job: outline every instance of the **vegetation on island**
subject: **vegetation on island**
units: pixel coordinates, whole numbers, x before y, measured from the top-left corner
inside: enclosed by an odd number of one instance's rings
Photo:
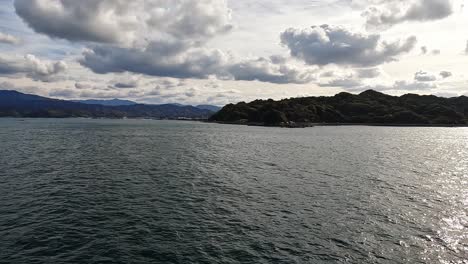
[[[229,104],[211,117],[210,121],[224,123],[277,126],[306,126],[314,124],[375,124],[404,125],[466,125],[468,121],[468,97],[464,96],[451,98],[444,98],[431,95],[425,95],[407,94],[399,97],[387,95],[373,90],[369,90],[357,95],[343,92],[331,97],[315,97],[293,98],[277,101],[271,100],[257,100],[249,103],[241,102],[237,104]]]

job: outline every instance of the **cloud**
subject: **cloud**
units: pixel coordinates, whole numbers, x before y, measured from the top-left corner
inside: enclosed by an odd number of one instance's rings
[[[110,86],[117,88],[125,89],[132,88],[136,88],[140,86],[141,82],[139,77],[135,76],[132,76],[124,75],[122,76],[116,80],[111,81],[112,85]]]
[[[100,0],[86,1],[64,0],[15,0],[16,13],[36,32],[45,34],[51,37],[64,39],[72,41],[87,41],[105,43],[123,43],[129,45],[133,45],[139,42],[145,42],[148,38],[159,39],[177,39],[187,41],[200,41],[228,31],[233,27],[230,23],[230,12],[225,1],[221,0],[136,0],[132,1],[122,0]]]
[[[390,85],[381,84],[373,85],[351,86],[341,86],[346,90],[353,92],[360,92],[371,89],[378,91],[420,91],[429,90],[437,88],[436,84],[429,82],[418,82],[401,80],[397,81]]]
[[[428,54],[429,52],[428,48],[426,46],[422,46],[421,49],[421,54],[424,55]],[[437,49],[433,49],[435,50],[430,51],[430,55],[440,55],[441,51]]]
[[[440,76],[444,79],[448,78],[452,76],[452,73],[448,71],[441,71],[440,74]]]
[[[46,82],[53,81],[57,74],[67,71],[67,65],[64,61],[60,61],[52,62],[54,61],[41,60],[33,55],[29,54],[21,58],[2,56],[0,56],[0,75],[11,75],[13,76],[22,74],[32,79]]]
[[[340,78],[332,80],[326,83],[323,83],[319,84],[319,86],[324,87],[340,87],[346,89],[350,89],[363,86],[363,83],[359,80],[356,79],[352,76],[347,76],[349,77]]]
[[[14,90],[25,93],[34,94],[39,94],[42,92],[41,89],[36,86],[19,86],[13,83],[8,81],[3,81],[5,82],[0,82],[0,89],[9,90]]]
[[[436,81],[437,77],[429,73],[422,71],[420,71],[415,73],[414,79],[419,82],[429,82]]]
[[[425,90],[430,89],[437,88],[437,85],[432,83],[422,82],[416,82],[400,81],[396,81],[392,87],[391,86],[391,90]]]
[[[80,62],[83,66],[87,67],[96,73],[125,72],[141,73],[147,75],[164,77],[187,78],[205,78],[219,70],[219,66],[225,64],[227,60],[226,55],[220,51],[216,50],[210,50],[199,48],[185,50],[184,48],[174,47],[169,44],[161,46],[154,44],[144,49],[128,48],[124,48],[113,46],[96,46],[91,50],[87,50]]]
[[[404,80],[396,81],[392,84],[381,84],[367,85],[351,76],[339,78],[326,83],[319,84],[319,86],[324,87],[337,87],[352,92],[361,92],[366,90],[387,91],[415,91],[430,90],[438,87],[435,83],[429,82],[406,81]]]
[[[0,43],[6,44],[10,44],[15,45],[13,44],[18,44],[20,43],[20,39],[17,38],[17,37],[7,34],[0,32]]]
[[[465,50],[465,54],[467,54],[468,56],[468,41],[467,41]]]
[[[380,68],[367,68],[363,69],[356,69],[357,77],[361,78],[365,78],[369,79],[379,77],[382,73]]]
[[[428,50],[429,49],[425,46],[422,46],[421,48],[421,52],[423,55],[427,54]]]
[[[375,1],[377,5],[375,5],[369,8],[362,14],[366,19],[366,26],[371,29],[385,29],[404,22],[420,22],[438,20],[443,19],[449,16],[454,12],[452,2],[451,0],[411,0],[407,1],[399,0],[385,1]]]
[[[241,80],[248,81],[256,80],[264,82],[279,83],[307,83],[315,79],[313,71],[307,68],[303,69],[286,63],[275,63],[270,59],[263,58],[249,59],[237,59],[230,56],[219,50],[212,50],[200,48],[179,49],[168,44],[165,46],[151,46],[144,50],[105,46],[98,46],[84,53],[84,57],[79,61],[82,65],[92,70],[96,73],[127,72],[139,73],[152,76],[180,78],[192,78],[205,79],[211,76],[215,76],[222,79]]]
[[[254,81],[255,80],[263,82],[278,83],[278,84],[295,83],[301,84],[308,83],[316,79],[316,71],[313,69],[295,67],[282,60],[274,60],[263,58],[257,58],[259,59],[247,60],[231,64],[226,67],[227,75],[236,80]]]
[[[230,31],[233,27],[230,23],[231,12],[225,0],[139,0],[135,1],[113,0],[80,1],[64,0],[56,1],[44,0],[15,0],[16,13],[34,30],[52,37],[66,39],[72,41],[85,41],[87,47],[78,63],[98,74],[131,72],[150,76],[180,78],[206,79],[213,76],[222,79],[251,81],[255,80],[274,83],[307,83],[315,79],[314,72],[307,67],[303,69],[287,62],[287,58],[276,56],[269,58],[260,57],[249,59],[238,58],[223,51],[206,47],[207,42],[213,38]],[[118,82],[114,87],[125,88],[134,88],[136,83]]]
[[[333,64],[345,66],[370,67],[397,60],[397,57],[412,50],[417,42],[416,37],[410,37],[404,41],[389,42],[381,41],[381,36],[377,34],[368,35],[360,33],[354,33],[343,28],[326,25],[314,26],[310,28],[301,30],[291,28],[285,31],[281,35],[281,40],[282,44],[289,48],[291,56],[304,60],[307,64],[325,66],[323,65]]]

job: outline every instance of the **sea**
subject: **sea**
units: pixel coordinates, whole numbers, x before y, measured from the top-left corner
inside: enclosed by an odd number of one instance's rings
[[[238,126],[185,121],[63,119],[22,119],[2,118],[0,122],[0,263],[292,263],[425,263],[468,264],[468,128],[337,126],[319,126],[302,129]]]

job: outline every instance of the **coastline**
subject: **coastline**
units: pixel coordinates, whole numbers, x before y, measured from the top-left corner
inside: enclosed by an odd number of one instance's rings
[[[2,116],[0,119],[16,119],[21,120],[30,119],[34,120],[41,119],[78,119],[101,120],[142,120],[165,121],[186,121],[206,123],[211,124],[232,125],[247,126],[251,126],[271,128],[310,128],[314,127],[337,126],[365,126],[388,127],[442,127],[451,128],[449,127],[457,128],[468,127],[468,124],[404,124],[382,123],[296,123],[268,125],[263,123],[247,122],[229,122],[211,121],[207,119],[200,119],[176,118],[172,119],[156,118],[107,118],[109,117],[102,118],[80,117],[28,117]]]
[[[455,128],[460,127],[468,127],[468,124],[403,124],[381,123],[305,123],[287,124],[267,125],[260,123],[253,123],[231,122],[207,121],[202,121],[202,122],[219,124],[232,125],[253,126],[266,127],[289,128],[303,128],[331,126],[365,126],[388,127],[448,127],[446,128],[453,127]]]

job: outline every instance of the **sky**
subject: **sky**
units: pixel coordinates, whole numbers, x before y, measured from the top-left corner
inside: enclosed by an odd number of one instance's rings
[[[410,93],[427,94],[449,97],[468,94],[468,6],[468,0],[203,0],[0,0],[0,88],[62,99],[128,99],[142,103],[223,104],[260,99],[332,95],[341,92],[357,93],[371,89],[394,95]]]

